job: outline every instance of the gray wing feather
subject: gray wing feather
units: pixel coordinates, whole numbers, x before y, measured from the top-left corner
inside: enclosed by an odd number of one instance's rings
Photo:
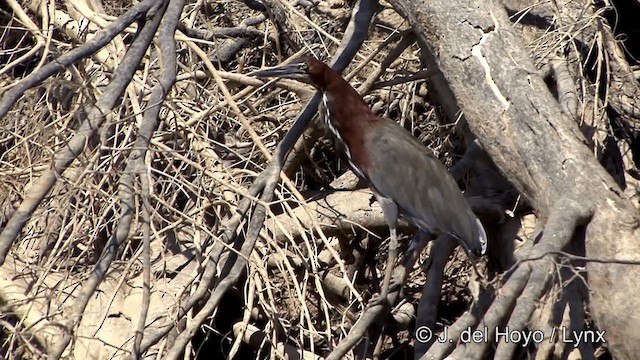
[[[486,237],[484,230],[466,202],[455,181],[441,162],[436,158],[404,128],[389,120],[384,120],[371,129],[367,142],[367,148],[371,149],[368,173],[369,181],[376,192],[395,201],[402,215],[425,231],[439,233],[449,233],[458,237],[469,250],[478,254],[486,248]]]

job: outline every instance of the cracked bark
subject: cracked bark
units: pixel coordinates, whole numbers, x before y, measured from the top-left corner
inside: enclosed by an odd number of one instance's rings
[[[636,240],[640,234],[638,215],[613,179],[591,154],[577,125],[563,112],[559,103],[552,95],[501,5],[495,2],[473,1],[454,7],[448,1],[392,0],[393,5],[412,25],[423,51],[427,50],[450,87],[472,130],[496,164],[511,182],[521,191],[543,222],[547,220],[550,210],[558,198],[571,199],[584,208],[594,208],[594,215],[586,230],[586,253],[588,258],[609,259],[639,259],[640,247]],[[640,267],[610,262],[587,262],[590,301],[589,306],[598,327],[606,332],[607,345],[616,358],[633,358],[640,350],[640,334],[636,330],[640,324],[640,316],[636,310],[640,304],[639,294],[631,294],[640,275]]]

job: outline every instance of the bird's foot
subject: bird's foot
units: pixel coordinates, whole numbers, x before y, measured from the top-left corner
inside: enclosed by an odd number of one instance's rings
[[[400,298],[403,296],[402,292],[404,288],[402,280],[394,279],[389,285],[388,291],[380,293],[373,294],[366,307],[372,307],[380,305],[389,308],[392,306],[391,302],[389,298],[391,294],[395,292],[400,291],[400,293],[398,297],[393,296],[393,298]]]
[[[382,306],[386,308],[390,308],[391,306],[390,302],[388,298],[388,294],[381,294],[375,293],[377,294],[373,294],[367,305],[368,309],[377,306]]]
[[[395,277],[391,280],[389,287],[389,291],[390,293],[395,292],[399,292],[398,299],[402,299],[404,296],[404,282],[403,278],[399,278]]]

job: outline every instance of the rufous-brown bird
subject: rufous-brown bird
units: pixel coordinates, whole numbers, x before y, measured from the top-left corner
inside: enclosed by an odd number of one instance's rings
[[[411,134],[396,122],[375,115],[355,89],[338,73],[322,62],[308,55],[285,65],[253,72],[248,75],[256,77],[273,77],[298,79],[312,84],[322,92],[324,105],[327,112],[325,118],[332,132],[343,145],[350,166],[356,174],[367,182],[383,210],[386,221],[390,229],[390,242],[384,278],[379,300],[386,302],[398,248],[396,227],[399,214],[418,227],[422,232],[435,235],[446,233],[454,237],[472,257],[485,254],[487,239],[483,226],[471,210],[453,177],[439,160]]]

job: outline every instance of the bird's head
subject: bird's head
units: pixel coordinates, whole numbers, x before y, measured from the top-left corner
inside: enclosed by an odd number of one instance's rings
[[[248,74],[250,76],[262,78],[271,77],[296,79],[313,85],[319,88],[325,88],[332,79],[335,72],[324,63],[310,56],[304,56],[286,64],[266,69],[255,71]]]

